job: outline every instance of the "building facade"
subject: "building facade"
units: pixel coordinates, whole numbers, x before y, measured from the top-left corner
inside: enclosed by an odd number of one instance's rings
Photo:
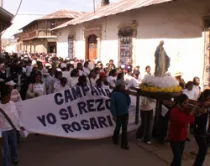
[[[161,0],[157,1],[137,0],[125,0],[118,3],[112,4],[97,10],[92,16],[87,14],[64,24],[54,29],[58,35],[58,41],[57,45],[58,52],[58,56],[68,57],[72,57],[72,56],[84,59],[92,59],[97,58],[101,60],[105,63],[112,59],[118,64],[123,63],[130,59],[134,65],[140,65],[142,74],[146,66],[149,65],[154,69],[154,53],[161,39],[165,41],[165,49],[171,60],[171,64],[169,70],[172,74],[176,72],[183,72],[183,76],[186,81],[191,80],[195,76],[199,76],[205,85],[209,85],[210,58],[209,53],[210,49],[209,42],[210,18],[210,0],[175,0]],[[114,10],[115,11],[119,10],[119,13],[110,13]],[[140,4],[144,4],[135,9],[134,7]],[[103,12],[105,16],[104,18],[99,14]],[[126,12],[126,7],[129,9]]]
[[[56,53],[57,51],[57,47],[56,45],[57,41],[57,37],[55,33],[51,31],[51,29],[64,23],[83,14],[82,12],[78,12],[63,10],[61,10],[54,13],[45,16],[39,19],[33,21],[27,25],[22,28],[22,32],[15,35],[17,40],[17,45],[18,51],[25,51],[31,53]]]
[[[2,47],[1,40],[1,36],[4,31],[11,25],[11,21],[14,16],[10,13],[1,7],[0,8],[0,52],[1,54]]]

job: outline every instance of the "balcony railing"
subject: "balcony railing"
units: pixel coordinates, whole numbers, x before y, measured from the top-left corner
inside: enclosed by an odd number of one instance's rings
[[[55,36],[57,35],[52,31],[48,30],[34,30],[34,31],[26,33],[24,33],[20,36],[20,40],[29,40],[37,38],[45,38]]]

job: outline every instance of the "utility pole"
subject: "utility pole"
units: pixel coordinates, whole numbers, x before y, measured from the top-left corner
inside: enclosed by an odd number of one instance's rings
[[[93,0],[94,14],[95,12],[96,8],[95,4],[96,6],[95,0]]]
[[[0,0],[0,7],[4,8],[3,7],[3,0]]]

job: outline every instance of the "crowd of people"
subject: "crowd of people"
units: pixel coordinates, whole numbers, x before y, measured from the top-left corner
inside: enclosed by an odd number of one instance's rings
[[[150,65],[146,66],[144,74],[140,73],[140,66],[132,66],[131,62],[116,67],[112,59],[105,65],[99,60],[94,61],[65,58],[67,59],[59,58],[55,55],[35,54],[31,55],[26,53],[20,55],[16,54],[9,55],[8,53],[4,53],[1,57],[0,62],[0,83],[1,101],[0,108],[7,113],[9,117],[13,120],[15,127],[11,126],[4,114],[0,116],[0,126],[2,137],[4,141],[3,145],[4,157],[4,166],[10,166],[10,156],[9,149],[11,146],[12,152],[12,162],[17,165],[18,161],[17,148],[18,141],[16,138],[16,133],[15,128],[19,129],[24,130],[19,119],[18,114],[15,110],[15,102],[50,94],[77,86],[92,86],[102,88],[109,87],[113,89],[111,97],[111,112],[116,123],[116,127],[112,139],[114,144],[118,144],[120,129],[122,127],[121,147],[124,149],[129,149],[127,137],[127,130],[129,114],[128,110],[130,103],[130,98],[125,90],[134,87],[139,87],[145,75],[152,75]],[[188,136],[188,125],[190,124],[199,147],[199,149],[194,166],[202,166],[208,148],[209,120],[210,96],[210,90],[205,90],[201,94],[200,81],[197,76],[193,80],[186,83],[182,78],[182,73],[176,73],[175,77],[183,89],[183,94],[176,98],[173,106],[169,105],[170,111],[170,123],[168,131],[168,136],[174,156],[171,166],[181,166],[181,163],[185,142]],[[156,106],[156,100],[145,97],[141,97],[141,124],[137,131],[136,136],[137,139],[151,145],[152,139],[152,129],[153,111]],[[189,99],[195,101],[193,108],[189,107]]]

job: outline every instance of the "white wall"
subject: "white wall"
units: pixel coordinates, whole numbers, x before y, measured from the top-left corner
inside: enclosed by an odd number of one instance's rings
[[[90,26],[97,22],[102,28],[101,55],[98,57],[106,64],[111,58],[117,63],[119,59],[118,56],[118,27],[124,24],[128,25],[132,23],[132,20],[136,20],[138,24],[137,32],[137,36],[134,49],[135,55],[135,60],[134,64],[141,66],[141,72],[144,72],[145,66],[150,65],[154,70],[154,52],[161,39],[165,41],[165,49],[171,60],[171,65],[169,71],[173,73],[179,71],[183,72],[186,81],[191,80],[195,76],[202,78],[203,73],[204,45],[204,40],[202,36],[203,26],[202,17],[207,15],[210,10],[210,0],[179,0],[174,2],[162,4],[140,9],[113,16],[90,22],[88,24]],[[76,40],[75,53],[76,57],[85,58],[85,53],[84,28],[87,24],[85,24],[75,26],[76,30]],[[62,36],[58,38],[58,55],[67,56],[68,51],[67,38],[67,34],[68,28],[62,30]]]

